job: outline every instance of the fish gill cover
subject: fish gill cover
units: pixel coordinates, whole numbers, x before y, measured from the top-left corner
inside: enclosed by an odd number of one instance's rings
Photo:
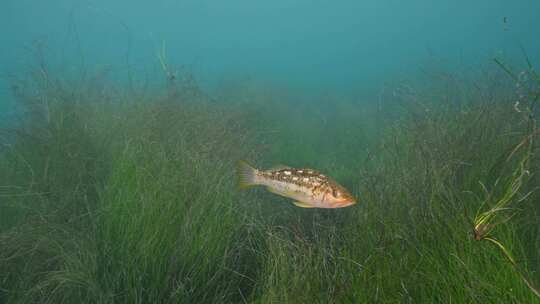
[[[540,4],[536,1],[284,1],[226,1],[190,0],[128,1],[6,0],[0,7],[0,303],[507,303],[540,303],[540,241],[538,127],[540,40]],[[241,159],[279,175],[289,171],[291,182],[323,183],[327,176],[354,198],[355,204],[333,209],[297,208],[290,200],[257,188],[239,191],[236,166]],[[303,173],[304,168],[322,173],[310,180]]]

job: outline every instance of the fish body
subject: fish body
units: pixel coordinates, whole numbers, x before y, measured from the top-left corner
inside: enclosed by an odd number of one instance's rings
[[[330,178],[313,169],[298,169],[282,166],[265,171],[256,169],[251,166],[244,161],[240,161],[238,168],[240,186],[244,188],[252,186],[266,186],[269,191],[276,194],[293,199],[296,206],[306,208],[340,208],[349,206],[356,203],[355,198],[346,189]]]

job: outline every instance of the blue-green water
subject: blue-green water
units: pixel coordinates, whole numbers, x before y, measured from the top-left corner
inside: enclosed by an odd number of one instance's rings
[[[45,47],[48,58],[68,71],[84,68],[93,69],[110,65],[123,78],[128,67],[151,78],[160,73],[156,53],[164,43],[170,63],[190,66],[205,85],[216,85],[224,80],[247,77],[289,85],[352,91],[378,91],[384,82],[396,78],[410,77],[422,67],[439,64],[451,68],[465,68],[484,63],[494,56],[519,58],[521,44],[534,62],[539,61],[540,45],[538,38],[540,4],[536,1],[447,1],[436,3],[429,1],[338,1],[292,1],[280,0],[268,2],[242,1],[98,1],[62,1],[56,0],[44,2],[5,0],[0,11],[0,31],[1,35],[0,68],[3,74],[17,72],[28,66],[33,59],[31,47],[38,43]]]

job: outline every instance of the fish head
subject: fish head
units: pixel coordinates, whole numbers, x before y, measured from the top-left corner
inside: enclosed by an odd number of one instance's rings
[[[330,186],[327,193],[328,195],[328,200],[330,204],[335,208],[340,208],[350,206],[356,204],[356,200],[350,192],[346,189],[339,185],[335,184]]]

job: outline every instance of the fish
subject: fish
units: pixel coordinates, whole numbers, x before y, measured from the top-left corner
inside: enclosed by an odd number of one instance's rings
[[[307,168],[297,169],[282,165],[266,170],[260,170],[255,168],[244,161],[238,161],[238,170],[239,186],[243,189],[258,186],[265,186],[269,192],[285,197],[293,199],[293,204],[302,208],[341,208],[350,206],[356,204],[356,200],[348,190],[329,177],[315,170]]]

